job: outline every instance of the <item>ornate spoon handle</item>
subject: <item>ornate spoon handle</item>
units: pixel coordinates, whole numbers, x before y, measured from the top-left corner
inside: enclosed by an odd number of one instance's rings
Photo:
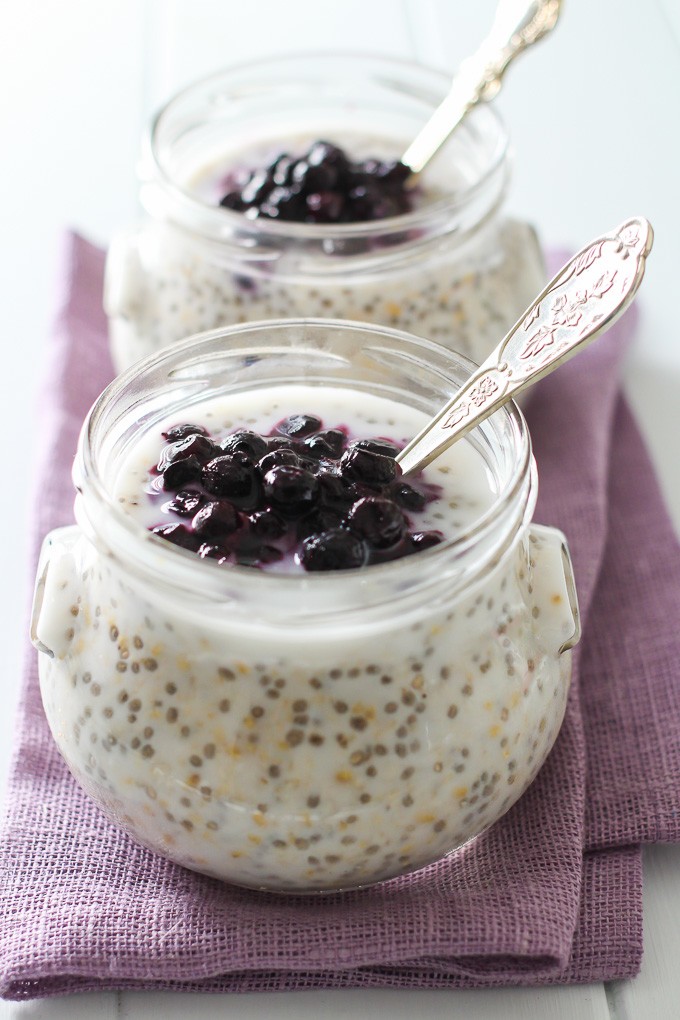
[[[401,161],[414,174],[420,173],[473,106],[480,102],[492,99],[499,91],[505,71],[514,58],[549,32],[554,26],[559,15],[560,0],[500,0],[491,31],[479,49],[461,65],[455,77],[450,91],[403,155]]]
[[[646,258],[652,247],[654,231],[644,218],[633,218],[623,223],[611,233],[596,239],[570,260],[541,293],[480,368],[476,370],[455,396],[397,457],[404,475],[423,467],[500,406],[566,361],[612,325],[631,302],[643,278]]]

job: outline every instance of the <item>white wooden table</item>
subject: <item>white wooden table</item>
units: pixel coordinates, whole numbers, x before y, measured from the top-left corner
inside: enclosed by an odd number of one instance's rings
[[[51,314],[60,231],[72,225],[104,245],[114,229],[137,215],[135,168],[141,131],[151,112],[174,91],[196,77],[254,57],[306,50],[348,49],[396,55],[451,69],[480,42],[492,20],[495,0],[341,0],[263,0],[244,4],[225,0],[16,0],[4,6],[0,53],[0,284],[3,343],[2,416],[11,437],[3,446],[0,535],[5,583],[0,594],[4,660],[0,738],[0,782],[6,776],[29,591],[25,526],[31,456],[40,440],[30,424],[36,377]],[[576,247],[632,214],[645,214],[657,229],[643,292],[643,326],[627,367],[627,389],[651,449],[676,524],[680,530],[680,329],[677,323],[680,134],[676,107],[680,104],[680,0],[568,0],[556,33],[511,70],[498,104],[513,134],[516,156],[510,210],[535,222],[545,242]],[[672,1020],[680,1015],[680,847],[654,847],[645,852],[645,958],[637,981],[580,987],[484,992],[412,992],[368,991],[235,996],[111,993],[21,1004],[0,1003],[0,1020],[35,1018],[81,1020],[165,1018],[296,1018],[324,1016],[332,1020],[357,1016],[503,1018],[507,1020]]]

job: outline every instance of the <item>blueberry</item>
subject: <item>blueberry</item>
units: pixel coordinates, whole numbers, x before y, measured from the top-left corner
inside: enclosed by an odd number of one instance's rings
[[[271,187],[271,179],[267,170],[255,171],[248,182],[243,188],[241,192],[241,198],[245,205],[255,205],[261,202],[269,195]]]
[[[298,220],[302,218],[299,214],[304,210],[304,202],[299,185],[293,184],[285,187],[277,186],[272,189],[260,208],[262,214],[271,218],[277,218],[285,220]]]
[[[206,436],[196,433],[192,433],[183,438],[163,448],[158,464],[158,471],[164,471],[167,465],[182,460],[194,457],[202,464],[214,456],[219,448]]]
[[[241,525],[241,519],[234,506],[226,500],[208,502],[198,510],[192,521],[193,530],[202,537],[210,537],[215,538],[224,537],[236,531]]]
[[[356,448],[366,450],[373,453],[379,454],[382,456],[396,457],[400,451],[401,447],[387,439],[371,439],[367,440],[359,440],[353,444]]]
[[[152,533],[162,538],[179,547],[196,552],[200,544],[200,539],[183,524],[179,523],[159,525],[151,529]]]
[[[344,528],[336,528],[304,539],[296,558],[306,571],[324,571],[360,568],[366,561],[366,550],[362,541]]]
[[[342,510],[347,510],[362,494],[359,486],[350,479],[343,476],[335,471],[331,472],[326,464],[326,471],[319,476],[319,500],[325,506]]]
[[[384,498],[371,496],[360,500],[350,509],[347,519],[348,527],[375,548],[380,549],[386,548],[394,545],[401,540],[406,530],[407,524],[403,514],[397,505],[392,501]]]
[[[428,501],[427,496],[413,487],[407,482],[402,480],[396,483],[390,490],[390,497],[400,506],[407,510],[414,512],[422,511],[425,507]]]
[[[223,196],[220,201],[220,206],[237,212],[243,212],[247,207],[239,191],[231,191]]]
[[[322,165],[333,168],[336,174],[336,178],[345,176],[349,169],[349,162],[343,150],[339,147],[327,141],[320,140],[313,143],[310,147],[306,156],[307,163],[312,166],[318,166]]]
[[[281,434],[266,437],[267,449],[269,452],[282,449],[291,450],[295,450],[299,447],[296,441]]]
[[[270,508],[255,512],[249,516],[249,520],[251,533],[259,539],[269,539],[269,540],[281,538],[286,533],[287,527],[285,521]]]
[[[344,453],[339,463],[341,472],[348,477],[361,482],[375,488],[380,488],[393,482],[399,475],[400,469],[393,457],[374,452],[370,449],[362,448],[359,444],[353,443]]]
[[[313,192],[306,196],[307,219],[311,222],[326,223],[333,223],[341,221],[345,202],[342,195],[337,192],[326,190],[321,190]]]
[[[427,531],[423,532],[415,532],[410,534],[411,551],[415,552],[434,547],[442,542],[444,537],[442,533],[438,531]]]
[[[410,169],[400,161],[382,161],[376,168],[375,173],[378,179],[382,180],[392,188],[399,189],[408,181],[411,173]]]
[[[308,414],[294,414],[280,421],[275,427],[276,431],[281,435],[296,439],[301,439],[319,430],[322,426],[322,422],[318,417]]]
[[[240,565],[254,567],[258,567],[281,560],[284,554],[277,548],[267,543],[255,542],[247,540],[238,546],[235,554],[236,562]]]
[[[169,442],[176,442],[195,434],[204,436],[208,435],[206,429],[201,426],[190,424],[182,424],[173,427],[162,435]]]
[[[295,162],[288,154],[284,153],[275,159],[273,163],[270,165],[269,170],[273,184],[279,186],[289,185],[292,181],[292,172]]]
[[[281,465],[273,468],[265,474],[263,482],[264,494],[266,502],[285,517],[295,517],[300,516],[309,510],[314,504],[318,496],[319,483],[315,476],[303,468],[290,465]]]
[[[163,489],[170,491],[176,491],[188,483],[196,481],[201,478],[202,465],[196,457],[192,456],[172,462],[168,465],[163,472],[162,477]]]
[[[201,478],[204,487],[210,494],[227,498],[239,509],[251,509],[256,506],[259,496],[259,488],[254,467],[240,454],[224,454],[209,461],[202,469]]]
[[[161,509],[165,512],[173,512],[181,516],[192,516],[199,508],[203,500],[201,493],[188,490],[179,490],[173,499],[164,504]]]
[[[306,438],[303,443],[306,450],[315,458],[319,458],[338,459],[342,454],[346,441],[346,436],[344,432],[339,429],[327,429],[318,432]]]
[[[258,462],[257,467],[263,475],[275,467],[285,465],[300,466],[300,459],[297,453],[291,449],[286,447],[272,450],[264,455]]]
[[[202,542],[197,551],[198,555],[202,558],[214,559],[221,563],[227,562],[229,558],[229,551],[219,544],[212,542]]]
[[[254,462],[260,459],[267,450],[267,441],[263,437],[256,433],[249,430],[240,430],[228,436],[221,444],[221,448],[224,453],[239,453],[243,454],[250,460]]]
[[[296,532],[298,540],[302,539],[341,527],[345,521],[344,512],[328,507],[319,506],[302,517],[298,522]]]

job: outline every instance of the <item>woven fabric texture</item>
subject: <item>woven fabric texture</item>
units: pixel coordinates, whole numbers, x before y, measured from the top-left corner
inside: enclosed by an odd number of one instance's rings
[[[37,682],[37,653],[28,646],[16,729],[17,739],[0,836],[0,995],[16,1000],[86,990],[125,988],[223,992],[338,987],[454,988],[585,982],[635,976],[642,954],[641,843],[680,839],[680,630],[680,551],[636,426],[620,393],[618,367],[636,319],[630,311],[602,340],[541,384],[527,409],[539,469],[540,491],[537,519],[564,530],[573,556],[584,623],[566,718],[553,752],[527,793],[502,820],[459,853],[414,875],[361,891],[318,897],[264,895],[223,885],[158,858],[113,827],[79,789],[61,760],[44,719]],[[81,422],[92,401],[111,378],[101,297],[104,255],[79,237],[68,238],[63,297],[50,346],[41,409],[42,460],[37,472],[41,482],[34,518],[34,557],[47,530],[72,521],[71,463]]]

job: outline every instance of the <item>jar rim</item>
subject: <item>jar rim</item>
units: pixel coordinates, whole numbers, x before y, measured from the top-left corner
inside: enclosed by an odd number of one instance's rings
[[[252,333],[302,330],[314,332],[318,330],[376,334],[389,342],[425,351],[439,372],[451,361],[468,373],[476,366],[470,360],[431,341],[391,328],[344,320],[302,318],[293,320],[263,320],[214,330],[189,337],[134,364],[110,383],[92,406],[82,428],[73,472],[81,513],[76,513],[81,526],[111,553],[119,556],[123,545],[130,554],[122,557],[139,573],[149,570],[169,583],[223,597],[225,586],[249,586],[262,591],[262,585],[285,593],[303,588],[313,592],[337,583],[338,574],[353,581],[388,582],[413,569],[415,560],[425,576],[439,565],[463,561],[501,526],[506,515],[506,526],[494,548],[495,560],[512,542],[517,531],[530,519],[536,499],[533,456],[529,431],[520,409],[511,401],[497,410],[486,422],[504,420],[517,448],[505,486],[485,513],[468,528],[436,546],[411,556],[354,570],[312,573],[272,573],[234,564],[223,565],[199,559],[192,553],[175,547],[146,530],[143,524],[123,509],[104,480],[97,460],[96,433],[109,409],[124,396],[134,382],[183,358],[188,359],[213,343],[245,338]],[[486,564],[486,560],[472,572],[476,576]],[[105,538],[101,535],[105,508]]]
[[[181,218],[193,215],[208,220],[217,236],[224,230],[229,232],[265,233],[273,239],[316,241],[322,238],[370,238],[376,235],[411,229],[442,216],[462,210],[472,203],[502,169],[507,159],[509,148],[508,132],[498,112],[490,104],[474,107],[458,130],[462,132],[478,119],[486,118],[496,132],[493,154],[479,176],[469,184],[409,212],[373,221],[332,224],[311,224],[265,218],[250,219],[242,213],[208,203],[173,178],[162,157],[160,137],[166,122],[184,101],[220,82],[250,70],[256,72],[284,64],[298,70],[308,62],[323,61],[325,68],[350,60],[369,68],[374,65],[403,75],[416,74],[427,78],[428,97],[433,108],[449,91],[451,75],[415,61],[372,53],[360,54],[349,51],[313,51],[243,62],[206,76],[177,91],[161,106],[152,119],[144,140],[145,159],[152,167],[151,181],[161,185]],[[391,80],[390,84],[397,85],[401,82]],[[505,176],[500,191],[504,190]]]

